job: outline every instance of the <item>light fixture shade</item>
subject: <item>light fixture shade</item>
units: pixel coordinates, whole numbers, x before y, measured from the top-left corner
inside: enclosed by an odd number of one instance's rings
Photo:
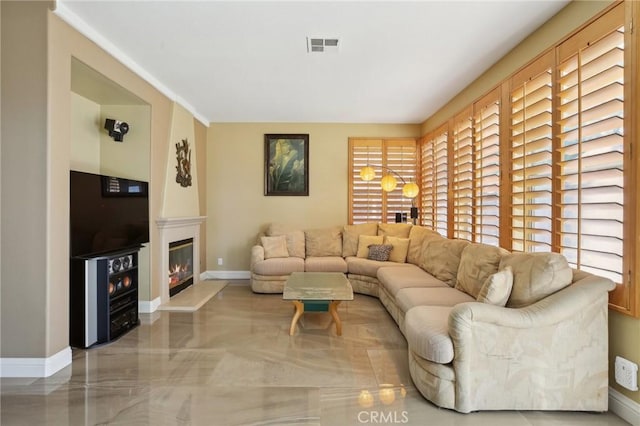
[[[414,182],[407,182],[403,187],[402,192],[404,197],[410,198],[414,198],[418,195],[419,191],[419,189],[418,185]]]
[[[396,188],[397,184],[397,180],[396,179],[393,175],[389,174],[386,174],[381,180],[381,186],[384,191],[388,192],[392,191]]]
[[[364,181],[370,181],[374,179],[375,177],[375,170],[370,166],[364,166],[360,171],[360,178]]]

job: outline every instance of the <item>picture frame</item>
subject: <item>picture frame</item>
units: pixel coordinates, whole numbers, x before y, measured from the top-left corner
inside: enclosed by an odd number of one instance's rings
[[[264,196],[309,196],[309,134],[264,134]]]

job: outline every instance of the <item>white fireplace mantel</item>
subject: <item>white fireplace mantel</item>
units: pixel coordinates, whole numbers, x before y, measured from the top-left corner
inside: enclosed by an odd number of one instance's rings
[[[206,216],[196,216],[194,217],[184,217],[158,218],[156,222],[160,235],[160,245],[162,254],[161,258],[160,269],[158,276],[161,277],[160,282],[160,303],[163,304],[169,302],[169,285],[168,281],[169,261],[169,243],[185,239],[193,238],[193,272],[194,286],[198,283],[200,275],[200,225],[206,220]]]

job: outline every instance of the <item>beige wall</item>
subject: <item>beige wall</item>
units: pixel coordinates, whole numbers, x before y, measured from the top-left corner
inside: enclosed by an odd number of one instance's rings
[[[70,168],[74,170],[98,174],[100,173],[100,134],[97,130],[100,122],[100,105],[78,94],[71,93],[71,116],[71,149]]]
[[[613,2],[605,1],[574,1],[546,23],[537,31],[521,43],[480,77],[461,92],[442,108],[423,123],[421,127],[422,135],[442,124],[448,119],[490,90],[515,71],[608,6]],[[617,390],[636,402],[640,403],[640,392],[634,392],[626,390],[615,383],[613,364],[616,355],[622,356],[640,365],[640,320],[610,310],[609,329],[610,385]]]
[[[198,195],[197,152],[197,144],[195,143],[194,118],[186,109],[174,102],[171,123],[171,135],[166,147],[167,153],[166,175],[164,193],[164,201],[161,212],[161,217],[194,217],[200,214]],[[191,152],[191,163],[192,185],[184,188],[176,181],[177,169],[177,154],[176,145],[181,143],[184,138],[188,141]]]
[[[196,159],[197,178],[198,184],[199,212],[200,216],[207,216],[207,183],[206,174],[207,154],[207,127],[197,120],[193,118],[194,126],[195,144],[198,155]],[[202,273],[207,270],[206,265],[207,238],[206,237],[206,221],[201,225],[200,234],[200,250],[199,269]]]
[[[258,232],[269,222],[284,222],[304,228],[316,228],[346,224],[348,212],[347,206],[348,190],[347,183],[348,137],[418,137],[420,125],[333,124],[303,123],[294,124],[278,123],[212,123],[208,133],[207,162],[207,270],[244,271],[249,270],[250,248],[254,244]],[[264,137],[265,133],[308,133],[310,138],[309,153],[309,196],[264,196]],[[217,258],[223,258],[224,266],[218,266]]]
[[[102,105],[99,126],[93,130],[100,135],[100,152],[101,174],[138,180],[149,181],[149,161],[151,137],[151,109],[149,105]],[[128,122],[130,128],[122,142],[116,142],[103,127],[106,118]]]

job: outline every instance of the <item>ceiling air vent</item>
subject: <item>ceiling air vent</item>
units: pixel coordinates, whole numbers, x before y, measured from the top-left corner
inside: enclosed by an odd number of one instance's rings
[[[339,49],[339,38],[329,38],[311,37],[307,37],[307,49],[308,53],[316,53],[314,52],[323,53],[337,53]]]

